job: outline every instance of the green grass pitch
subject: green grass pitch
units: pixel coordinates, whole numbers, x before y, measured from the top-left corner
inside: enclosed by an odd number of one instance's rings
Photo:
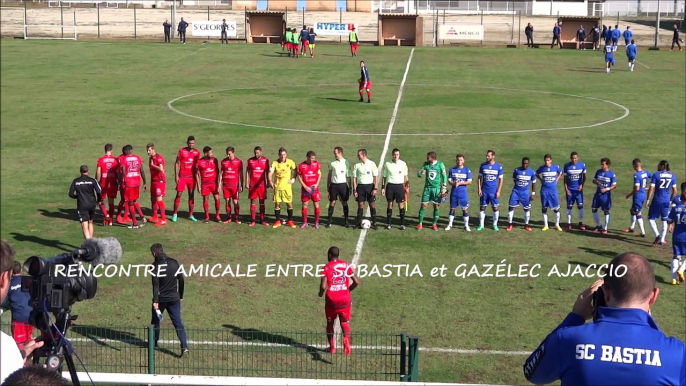
[[[417,264],[424,277],[366,277],[353,295],[353,332],[408,332],[421,338],[420,347],[485,351],[425,352],[420,355],[421,381],[525,384],[521,369],[525,356],[494,351],[531,351],[566,316],[578,294],[593,278],[546,276],[553,266],[604,264],[619,252],[631,250],[646,255],[654,264],[661,293],[653,313],[666,333],[684,339],[685,286],[670,287],[671,245],[653,249],[651,231],[646,240],[620,232],[629,225],[630,201],[623,198],[631,189],[632,159],[639,157],[651,172],[662,158],[669,160],[680,184],[685,179],[685,71],[683,53],[640,51],[635,72],[629,72],[621,52],[611,74],[605,74],[602,52],[563,50],[415,48],[387,150],[397,147],[410,167],[411,185],[407,230],[370,231],[365,240],[359,264]],[[175,154],[189,135],[195,135],[198,149],[210,145],[221,160],[225,146],[233,146],[244,161],[251,156],[253,147],[260,145],[271,160],[284,145],[295,162],[303,161],[308,150],[314,150],[326,165],[335,146],[343,146],[346,157],[354,163],[356,149],[367,148],[371,160],[379,162],[411,48],[361,47],[358,58],[351,58],[345,46],[318,46],[315,59],[280,57],[280,47],[273,46],[13,41],[5,40],[1,48],[2,103],[1,236],[15,246],[20,262],[34,254],[48,257],[80,245],[82,237],[67,190],[81,163],[94,167],[105,143],[114,143],[116,153],[127,143],[146,160],[145,145],[153,141],[172,171]],[[340,246],[343,259],[351,260],[361,232],[337,226],[331,229],[249,228],[246,224],[190,223],[184,194],[179,221],[160,228],[149,226],[139,230],[96,227],[96,237],[115,236],[124,248],[123,264],[151,263],[150,244],[159,242],[183,264],[259,264],[258,278],[187,278],[183,315],[187,328],[221,328],[226,324],[265,331],[325,331],[322,299],[317,297],[318,279],[310,277],[263,277],[266,264],[323,264],[328,246]],[[586,232],[541,232],[540,201],[532,206],[533,233],[523,231],[521,209],[516,212],[516,230],[505,232],[512,171],[526,155],[536,169],[548,152],[561,167],[576,150],[588,168],[586,224],[594,225],[589,207],[594,189],[590,182],[602,156],[610,158],[620,186],[613,194],[612,222],[607,236]],[[490,230],[490,208],[485,231],[466,233],[460,227],[444,232],[449,208],[442,206],[439,232],[414,230],[422,182],[415,173],[431,150],[450,168],[457,153],[463,153],[475,176],[488,148],[496,151],[505,173],[499,234]],[[150,278],[101,278],[96,298],[73,306],[81,324],[100,326],[146,326],[150,320]],[[507,264],[541,264],[539,278],[454,277],[451,272],[460,264],[498,264],[505,259]],[[373,82],[373,104],[358,104],[359,60],[366,60]],[[474,185],[470,189],[472,230],[478,220],[478,199]],[[448,266],[448,277],[429,277],[432,266]],[[166,207],[172,211],[174,184],[167,185]],[[385,198],[378,201],[379,222],[385,226]],[[241,199],[241,213],[247,217],[249,208],[246,194]],[[141,193],[141,204],[149,214],[149,194]],[[202,218],[202,202],[196,192],[196,217]],[[295,216],[300,222],[300,205],[296,188]],[[273,222],[273,205],[267,201],[268,221]]]

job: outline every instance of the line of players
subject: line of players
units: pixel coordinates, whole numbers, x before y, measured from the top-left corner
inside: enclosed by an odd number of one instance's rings
[[[608,44],[604,46],[605,64],[606,72],[610,73],[611,69],[616,63],[615,53],[618,47],[616,44]],[[627,44],[625,51],[627,56],[628,64],[629,71],[634,71],[635,66],[635,62],[637,55],[638,50],[634,40],[632,39],[630,44]]]

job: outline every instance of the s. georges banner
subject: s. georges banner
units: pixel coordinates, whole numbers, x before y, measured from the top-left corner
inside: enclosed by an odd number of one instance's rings
[[[208,36],[213,37],[221,37],[222,26],[223,22],[221,21],[191,21],[191,36],[206,37]],[[226,31],[228,37],[237,37],[237,27],[235,21],[226,21],[227,26]]]

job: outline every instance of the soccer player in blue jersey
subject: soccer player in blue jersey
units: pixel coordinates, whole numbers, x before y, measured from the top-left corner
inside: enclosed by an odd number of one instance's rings
[[[596,173],[592,182],[597,186],[597,190],[593,198],[592,205],[592,211],[596,225],[595,232],[600,232],[603,234],[607,234],[609,225],[611,219],[610,212],[612,206],[611,191],[616,188],[616,176],[612,170],[610,170],[610,162],[609,158],[602,158],[600,162],[601,167]],[[598,213],[598,209],[603,210],[605,217],[605,223],[604,227],[601,227],[601,221]]]
[[[615,25],[615,29],[612,32],[612,44],[615,51],[616,51],[621,35],[621,30],[620,30],[618,25]]]
[[[686,182],[681,184],[681,195],[675,198],[674,202],[675,206],[672,207],[668,219],[669,227],[669,231],[673,233],[673,250],[674,256],[672,262],[672,279],[671,284],[675,285],[685,281],[684,270],[686,270]],[[681,259],[681,266],[679,269],[679,263]]]
[[[630,31],[630,26],[627,26],[625,31],[622,34],[625,40],[625,45],[627,46],[631,43],[633,43],[632,36],[633,38],[633,34],[631,30]]]
[[[637,222],[641,230],[640,237],[646,237],[642,212],[642,208],[646,198],[646,189],[650,182],[652,176],[650,172],[642,169],[642,163],[640,159],[636,158],[632,163],[635,171],[633,180],[634,182],[632,192],[626,195],[627,200],[628,199],[633,196],[632,206],[630,211],[632,220],[631,225],[629,228],[622,230],[626,233],[633,233]]]
[[[491,204],[493,212],[493,231],[499,231],[498,225],[499,213],[499,199],[503,183],[503,172],[502,165],[495,162],[496,153],[492,150],[488,150],[486,157],[487,161],[481,164],[479,170],[477,187],[480,200],[480,210],[479,214],[480,224],[477,228],[477,232],[483,230],[486,214],[486,207]]]
[[[469,206],[469,202],[467,190],[467,185],[471,185],[472,181],[472,174],[470,169],[465,166],[465,156],[459,153],[456,157],[456,166],[450,169],[448,176],[449,184],[452,186],[450,200],[450,205],[449,223],[445,230],[447,231],[452,228],[456,210],[459,204],[462,210],[464,226],[465,231],[470,232],[471,230],[469,226],[469,215],[468,210]]]
[[[656,236],[653,245],[667,245],[666,238],[668,225],[667,221],[670,210],[670,203],[673,197],[677,195],[677,180],[674,174],[670,170],[668,161],[662,160],[658,164],[656,173],[652,174],[650,187],[648,193],[647,206],[649,209],[649,221],[651,228]],[[658,232],[656,221],[659,217],[662,219],[662,233]]]
[[[572,212],[574,204],[576,203],[579,213],[579,230],[585,230],[586,228],[583,223],[584,211],[583,192],[583,188],[586,181],[586,167],[584,163],[579,160],[578,153],[575,151],[570,154],[570,162],[566,163],[563,168],[564,182],[567,206],[567,215],[568,223],[567,230],[572,230]]]
[[[367,103],[371,103],[371,86],[372,86],[370,77],[368,69],[364,61],[361,61],[360,64],[361,72],[361,76],[359,80],[359,93],[360,97],[359,102],[364,102],[363,94],[365,89],[367,93]]]
[[[628,66],[630,71],[634,71],[635,64],[635,60],[637,55],[637,47],[635,44],[634,40],[632,39],[630,43],[631,44],[628,44],[626,48],[626,52],[628,60]]]
[[[606,73],[610,73],[611,68],[610,67],[615,65],[615,60],[614,55],[613,46],[609,45],[606,45],[604,50],[606,66]]]
[[[511,231],[513,228],[513,221],[515,208],[521,204],[525,215],[525,231],[533,231],[529,225],[530,217],[531,199],[535,194],[536,173],[529,167],[530,161],[528,157],[524,157],[522,160],[522,165],[514,170],[513,173],[514,186],[509,199],[508,218],[508,224],[507,231]],[[531,192],[529,192],[529,187],[531,187]]]
[[[560,218],[559,208],[560,210],[559,198],[557,188],[557,183],[562,175],[562,169],[557,165],[552,163],[552,157],[549,153],[544,156],[545,164],[539,167],[536,172],[537,177],[541,180],[541,191],[542,213],[544,227],[540,230],[545,231],[549,231],[547,210],[552,209],[555,214],[555,229],[559,231],[564,230],[559,226]]]

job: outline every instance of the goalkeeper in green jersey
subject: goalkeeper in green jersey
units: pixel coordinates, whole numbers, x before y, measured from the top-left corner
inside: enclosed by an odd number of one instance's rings
[[[447,175],[445,165],[441,162],[437,160],[437,156],[435,152],[429,152],[427,155],[427,160],[418,171],[418,177],[425,176],[425,185],[422,195],[421,206],[418,217],[419,223],[417,227],[418,230],[423,229],[423,221],[428,204],[432,201],[434,208],[432,229],[438,230],[437,224],[439,217],[439,208],[441,203],[444,202],[447,190]]]

